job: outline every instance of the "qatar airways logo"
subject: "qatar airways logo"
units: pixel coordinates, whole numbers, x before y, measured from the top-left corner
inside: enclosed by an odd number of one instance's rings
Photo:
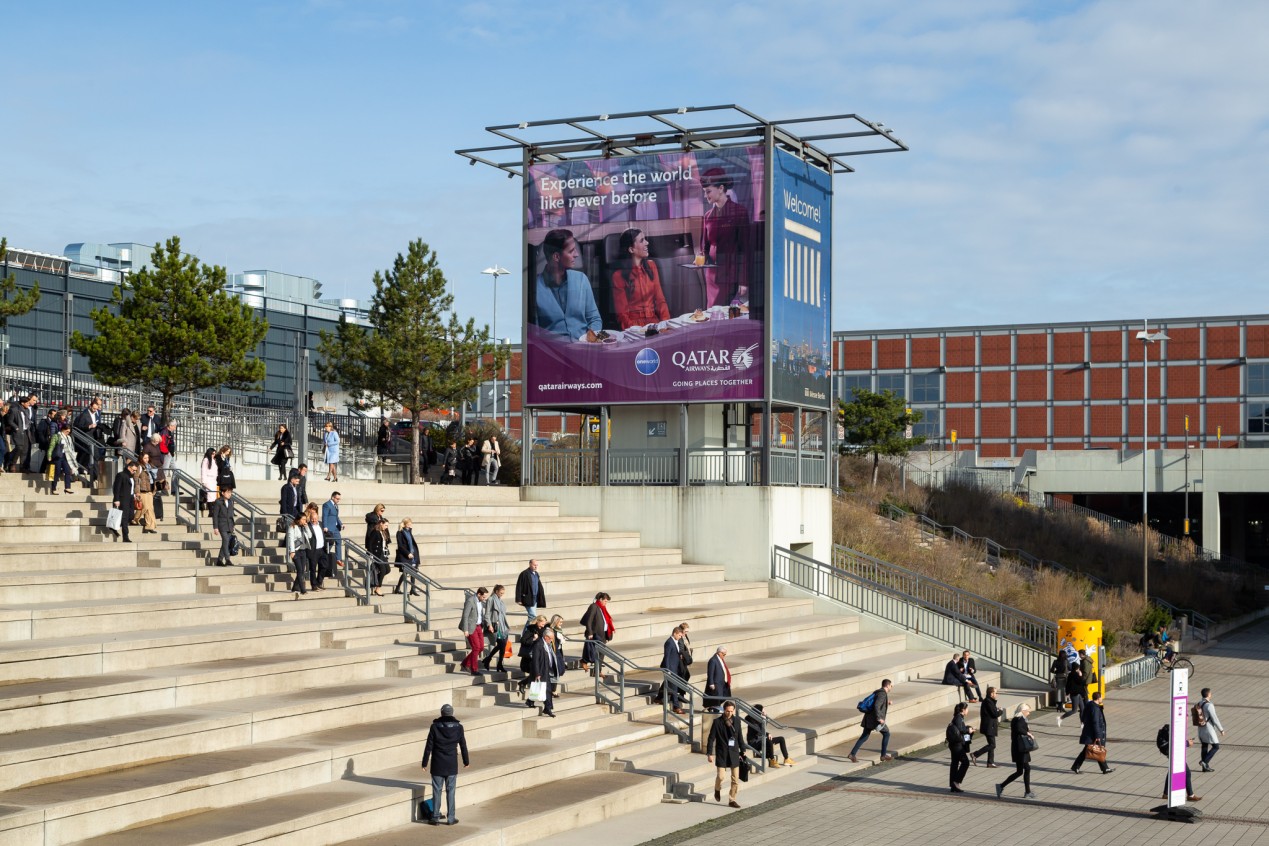
[[[754,344],[747,347],[741,347],[730,351],[725,349],[680,351],[673,352],[671,359],[674,365],[687,372],[727,372],[733,370],[744,370],[750,368],[755,362],[754,353],[759,344]]]

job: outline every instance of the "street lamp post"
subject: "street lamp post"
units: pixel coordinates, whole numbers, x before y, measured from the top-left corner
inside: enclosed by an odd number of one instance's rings
[[[1150,333],[1148,329],[1148,321],[1143,321],[1143,331],[1136,333],[1136,338],[1143,342],[1143,439],[1142,458],[1143,468],[1142,481],[1143,583],[1143,595],[1148,598],[1148,567],[1149,553],[1148,530],[1148,465],[1147,461],[1148,447],[1148,387],[1149,343],[1170,340],[1164,331]]]
[[[493,309],[492,332],[495,344],[495,351],[498,347],[498,340],[496,323],[497,313],[497,282],[501,276],[510,274],[511,272],[496,263],[480,272],[485,275],[493,276]],[[495,427],[498,427],[498,378],[497,367],[492,368],[494,372],[493,387],[493,416]]]

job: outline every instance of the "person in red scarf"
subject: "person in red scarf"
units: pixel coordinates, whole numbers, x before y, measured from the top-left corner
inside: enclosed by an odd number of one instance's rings
[[[588,672],[597,661],[597,650],[593,647],[596,641],[607,643],[612,640],[615,632],[613,621],[607,605],[611,598],[607,593],[601,592],[596,594],[595,599],[583,616],[580,623],[585,629],[585,643],[579,668]]]
[[[719,645],[707,665],[707,683],[705,689],[705,703],[707,712],[715,713],[724,700],[730,698],[732,694],[731,685],[731,673],[726,661],[727,651],[726,647]]]

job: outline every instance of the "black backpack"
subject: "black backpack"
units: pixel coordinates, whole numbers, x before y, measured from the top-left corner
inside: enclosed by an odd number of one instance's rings
[[[1170,724],[1164,724],[1156,735],[1156,745],[1161,754],[1168,757],[1170,750]]]

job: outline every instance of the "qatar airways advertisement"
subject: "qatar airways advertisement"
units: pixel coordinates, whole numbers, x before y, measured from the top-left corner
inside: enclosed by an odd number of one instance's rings
[[[534,164],[528,168],[526,184],[525,401],[528,406],[675,402],[760,401],[764,396],[765,244],[765,149],[761,146]]]

